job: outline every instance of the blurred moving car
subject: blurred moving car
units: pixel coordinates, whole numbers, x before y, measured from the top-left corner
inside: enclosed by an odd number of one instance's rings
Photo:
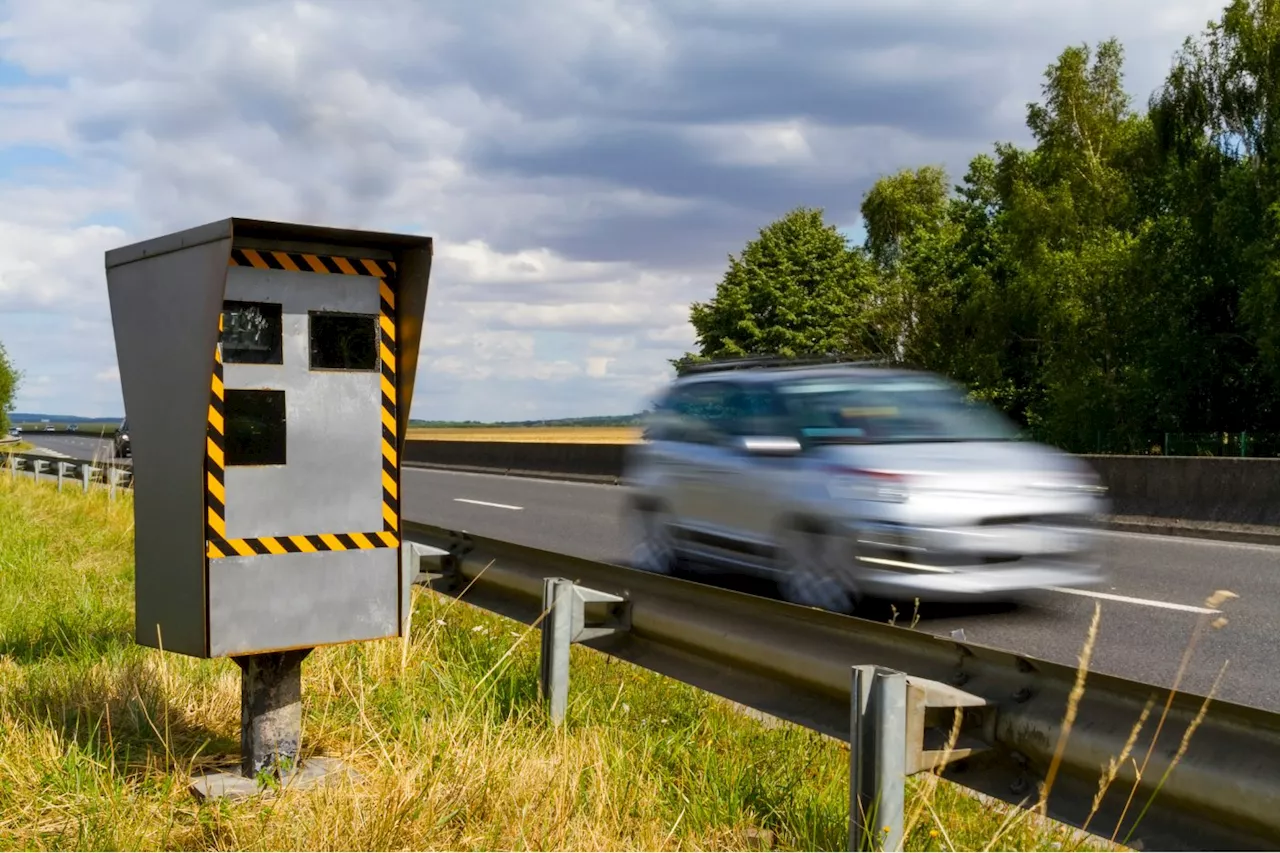
[[[684,371],[663,394],[647,424],[644,442],[629,450],[622,482],[630,488],[624,518],[631,540],[633,566],[665,574],[679,565],[704,565],[776,578],[786,600],[836,610],[851,610],[863,595],[900,600],[1015,600],[1044,587],[1089,587],[1103,582],[1096,531],[1098,517],[1107,511],[1104,490],[1087,464],[1055,449],[1026,440],[1000,412],[969,399],[964,389],[937,375],[861,362],[746,359],[698,365]]]
[[[113,450],[115,458],[126,458],[131,457],[131,443],[126,419],[120,425],[113,440]]]

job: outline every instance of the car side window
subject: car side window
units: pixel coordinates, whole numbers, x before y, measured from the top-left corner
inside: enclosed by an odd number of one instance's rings
[[[713,444],[722,442],[729,433],[728,427],[734,415],[730,407],[730,399],[734,389],[730,384],[719,382],[697,382],[675,389],[668,399],[665,408],[664,439],[692,443]]]
[[[761,382],[739,385],[730,396],[727,407],[732,415],[726,426],[730,434],[741,437],[773,437],[790,436],[794,432],[781,402],[771,388]]]

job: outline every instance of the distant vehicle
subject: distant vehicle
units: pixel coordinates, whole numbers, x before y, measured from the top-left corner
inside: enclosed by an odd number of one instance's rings
[[[21,427],[10,427],[9,434],[13,436],[18,436],[22,434]]]
[[[45,432],[56,432],[55,427],[51,424],[47,424],[44,429]]]
[[[113,440],[113,450],[115,458],[127,458],[131,457],[131,443],[126,419],[120,425]]]
[[[67,426],[66,428],[68,432],[78,432],[78,424],[72,423]]]
[[[644,442],[628,449],[623,482],[630,490],[623,510],[635,567],[659,573],[708,566],[776,579],[787,601],[841,611],[853,609],[861,597],[1015,601],[1040,588],[1091,587],[1103,581],[1095,522],[1106,509],[1104,493],[1093,470],[1067,454],[1026,440],[997,410],[970,401],[962,388],[934,374],[857,362],[744,359],[695,366],[683,372],[663,394],[646,427]]]

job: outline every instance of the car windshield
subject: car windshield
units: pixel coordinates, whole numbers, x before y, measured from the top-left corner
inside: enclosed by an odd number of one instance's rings
[[[805,439],[822,443],[896,443],[919,442],[1003,441],[1021,440],[1022,436],[1014,424],[990,406],[973,401],[958,387],[939,378],[924,376],[899,376],[895,377],[841,377],[791,381],[778,388]]]

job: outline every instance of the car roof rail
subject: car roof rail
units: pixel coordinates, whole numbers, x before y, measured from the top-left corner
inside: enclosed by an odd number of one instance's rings
[[[831,353],[791,357],[775,355],[758,355],[718,359],[702,362],[693,362],[681,364],[677,368],[677,376],[682,376],[716,372],[757,368],[796,368],[826,365],[852,367],[889,366],[894,363],[892,359],[859,355]]]

